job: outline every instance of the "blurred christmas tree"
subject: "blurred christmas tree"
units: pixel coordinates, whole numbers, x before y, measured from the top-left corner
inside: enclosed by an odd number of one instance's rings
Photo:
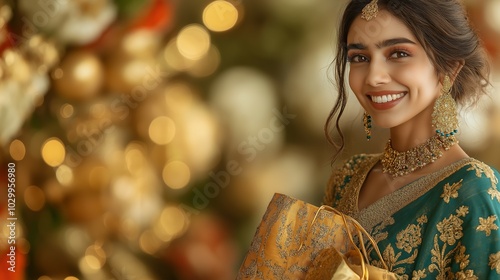
[[[334,91],[329,79],[338,9],[346,1],[260,0],[176,0],[0,0],[0,156],[1,168],[0,235],[0,279],[72,280],[77,279],[233,279],[263,212],[274,191],[319,203],[330,170],[329,155],[323,135],[323,123],[334,100]],[[348,152],[367,151],[360,120],[361,112],[355,101],[346,109],[345,132],[363,143],[348,143]],[[15,164],[15,211],[11,217],[8,200],[9,164]],[[15,273],[8,270],[11,250],[9,239],[15,235]],[[384,137],[376,137],[369,145],[375,151],[385,143]],[[15,231],[10,230],[8,217],[17,218]]]
[[[304,17],[293,20],[288,16],[276,14],[279,9],[265,2],[220,1],[126,0],[81,0],[7,1],[0,1],[0,137],[2,166],[15,162],[16,186],[16,245],[17,279],[232,279],[254,229],[254,224],[247,225],[257,207],[268,201],[259,201],[259,186],[274,185],[284,171],[303,169],[283,184],[297,192],[300,186],[309,184],[308,177],[315,163],[296,149],[285,150],[283,145],[297,127],[293,122],[296,115],[285,106],[276,83],[284,80],[283,70],[287,68],[305,34]],[[0,237],[0,252],[4,258],[9,250],[8,243],[9,231]],[[7,221],[8,211],[3,199],[1,213],[2,223]],[[5,266],[0,273],[1,279],[14,279]],[[8,184],[5,173],[2,177],[2,189]]]

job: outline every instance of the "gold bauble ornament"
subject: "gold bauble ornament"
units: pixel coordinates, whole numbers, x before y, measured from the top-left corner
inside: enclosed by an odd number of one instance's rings
[[[106,72],[106,87],[110,92],[118,94],[125,94],[130,95],[139,92],[138,94],[145,94],[157,88],[161,77],[155,77],[155,63],[152,58],[148,59],[122,56],[115,56],[107,63]]]
[[[88,100],[96,96],[100,92],[103,82],[104,72],[102,63],[98,57],[91,52],[85,51],[75,51],[66,55],[66,56],[61,63],[52,73],[54,83],[54,87],[58,94],[63,97],[68,99],[80,101]]]

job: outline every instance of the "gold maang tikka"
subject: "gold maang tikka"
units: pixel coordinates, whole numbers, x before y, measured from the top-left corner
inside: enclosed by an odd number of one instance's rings
[[[366,20],[369,21],[377,16],[379,10],[378,9],[378,0],[373,0],[362,9],[362,13],[361,18]]]

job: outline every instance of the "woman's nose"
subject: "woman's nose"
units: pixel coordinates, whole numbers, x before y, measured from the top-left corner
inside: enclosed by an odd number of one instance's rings
[[[391,81],[391,77],[388,70],[389,70],[385,60],[378,58],[376,59],[372,59],[369,66],[368,73],[366,77],[366,84],[371,85],[369,86],[376,87],[385,84]]]

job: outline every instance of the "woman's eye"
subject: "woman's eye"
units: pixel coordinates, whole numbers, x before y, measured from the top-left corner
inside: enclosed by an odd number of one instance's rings
[[[365,56],[361,55],[354,55],[350,57],[349,58],[349,62],[359,63],[360,62],[367,62],[368,60],[369,59]]]
[[[409,54],[403,51],[395,51],[397,52],[393,52],[391,56],[389,57],[394,59],[408,57],[409,55]]]

